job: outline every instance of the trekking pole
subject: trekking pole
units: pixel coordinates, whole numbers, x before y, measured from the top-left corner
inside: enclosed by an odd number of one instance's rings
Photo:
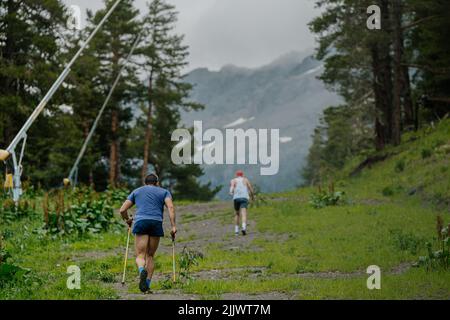
[[[172,266],[173,272],[173,281],[175,284],[176,280],[176,270],[175,253],[175,238],[176,237],[172,236],[172,258],[173,262]]]
[[[128,228],[128,233],[127,240],[125,256],[124,265],[122,281],[122,285],[126,284],[125,283],[126,270],[128,255],[129,244],[131,232],[131,227]]]

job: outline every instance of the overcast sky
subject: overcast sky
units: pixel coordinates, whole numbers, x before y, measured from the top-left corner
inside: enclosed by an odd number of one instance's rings
[[[190,46],[189,70],[200,67],[206,67],[214,71],[227,64],[232,64],[245,67],[254,67],[266,64],[283,54],[293,51],[304,51],[314,47],[314,38],[308,30],[307,23],[319,13],[314,7],[314,0],[168,0],[168,2],[174,4],[179,12],[178,32],[186,35],[186,44]],[[103,0],[62,0],[68,5],[79,5],[84,19],[86,9],[97,10],[103,6]],[[135,0],[135,4],[141,11],[145,13],[147,0]]]

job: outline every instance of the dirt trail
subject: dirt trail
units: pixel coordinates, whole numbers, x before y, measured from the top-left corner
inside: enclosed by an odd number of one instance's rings
[[[229,202],[210,202],[210,203],[186,205],[177,208],[179,235],[179,241],[177,245],[178,252],[185,246],[191,249],[203,252],[206,245],[217,243],[225,250],[261,250],[252,244],[254,239],[265,239],[269,241],[281,241],[286,240],[285,236],[258,232],[255,221],[250,218],[248,236],[234,236],[233,231],[233,212]],[[226,280],[253,279],[274,278],[286,276],[304,278],[351,278],[366,275],[365,271],[360,271],[347,273],[341,272],[325,272],[290,274],[269,274],[267,268],[250,266],[246,268],[216,269],[197,272],[192,273],[193,279],[219,280]],[[120,299],[153,300],[197,300],[205,297],[192,294],[186,294],[179,290],[166,290],[154,291],[150,294],[130,293],[128,285],[137,285],[138,279],[137,275],[127,274],[128,282],[122,287],[119,277],[113,286]],[[235,300],[249,299],[254,300],[278,300],[293,299],[298,296],[298,292],[269,292],[262,294],[227,293],[213,298]],[[105,257],[119,254],[118,249],[110,252],[90,252],[76,258],[80,260],[89,260],[95,257]],[[405,263],[387,272],[391,274],[399,274],[408,270],[412,264]],[[160,270],[156,270],[153,280],[156,282],[161,281],[167,277],[167,273],[163,275]],[[159,249],[160,253],[171,254],[171,246],[162,244]],[[168,231],[170,224],[167,218],[164,223],[164,229]],[[133,249],[131,250],[129,259],[134,259]]]

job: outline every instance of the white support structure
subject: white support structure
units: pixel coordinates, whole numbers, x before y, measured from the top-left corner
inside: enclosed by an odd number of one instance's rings
[[[49,101],[64,81],[70,72],[72,66],[81,54],[98,31],[103,25],[121,1],[122,0],[117,0],[103,18],[77,52],[69,63],[68,63],[63,71],[27,120],[19,132],[6,150],[0,150],[0,160],[5,161],[10,157],[12,157],[13,163],[13,199],[16,204],[17,205],[22,193],[21,175],[23,170],[21,164],[23,157],[27,134],[27,132],[31,126],[43,110]],[[22,140],[23,142],[19,161],[17,158],[15,149]]]
[[[132,47],[114,82],[95,120],[85,141],[69,174],[68,181],[74,188],[77,184],[78,178],[78,168],[81,161],[86,151],[88,145],[93,136],[95,131],[102,116],[105,110],[114,91],[120,80],[122,73],[126,67],[127,64],[132,56],[134,51],[139,43],[141,38],[141,34],[139,34],[132,46]]]

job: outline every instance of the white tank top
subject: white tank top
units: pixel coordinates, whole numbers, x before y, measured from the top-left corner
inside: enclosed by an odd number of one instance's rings
[[[249,199],[249,193],[247,187],[244,183],[244,178],[240,177],[235,178],[235,180],[236,185],[235,186],[233,198],[234,199],[242,198]]]

